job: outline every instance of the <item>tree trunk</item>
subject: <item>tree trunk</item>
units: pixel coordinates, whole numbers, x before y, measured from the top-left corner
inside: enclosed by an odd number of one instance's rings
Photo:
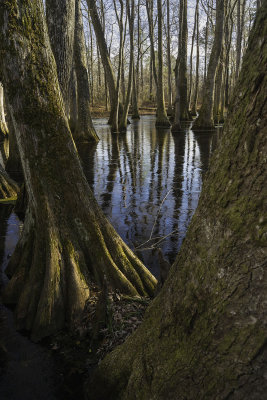
[[[267,105],[266,100],[267,83],[266,70],[267,44],[267,2],[258,13],[236,89],[236,94],[219,148],[215,153],[205,180],[198,208],[192,220],[185,240],[162,290],[147,310],[143,323],[123,345],[119,346],[101,362],[87,388],[88,399],[98,400],[102,399],[117,400],[148,399],[161,400],[169,399],[238,400],[249,399],[260,400],[266,397],[267,351],[267,316],[266,311],[267,291],[266,234],[266,181],[267,177],[266,160],[267,143],[266,128]]]
[[[165,107],[164,96],[163,73],[163,54],[162,31],[162,24],[163,20],[162,13],[162,4],[161,0],[157,0],[158,18],[158,76],[157,99],[157,111],[156,126],[163,127],[169,127],[170,123],[168,119]]]
[[[170,7],[169,0],[167,0],[166,6],[167,8],[167,28],[166,26],[167,32],[167,50],[168,70],[168,109],[167,113],[169,116],[173,116],[172,94],[172,75],[171,56],[171,46],[170,27]]]
[[[146,6],[148,21],[149,29],[150,47],[151,51],[152,67],[153,74],[156,87],[157,89],[158,83],[158,78],[156,66],[155,46],[154,43],[154,30],[153,11],[154,9],[153,0],[146,0]]]
[[[180,25],[180,37],[179,41],[180,45],[178,57],[179,57],[179,61],[178,78],[179,82],[180,102],[180,120],[184,120],[186,121],[190,119],[188,107],[187,86],[187,45],[188,39],[187,16],[187,0],[180,0],[180,7],[182,7],[181,11],[183,15]]]
[[[130,38],[130,53],[129,72],[128,83],[127,94],[124,106],[123,111],[122,117],[119,126],[119,130],[122,131],[126,131],[127,127],[128,114],[132,92],[133,80],[134,57],[134,23],[135,1],[131,0],[131,4],[130,5],[130,0],[126,0],[126,7],[127,11],[129,28]]]
[[[224,46],[222,46],[222,50],[221,52],[219,64],[217,70],[216,78],[215,83],[215,89],[214,104],[213,115],[213,119],[215,123],[219,123],[220,119],[221,111],[221,90],[223,77],[224,63],[224,59],[225,55],[224,54]]]
[[[65,326],[66,322],[71,325],[83,309],[86,300],[90,294],[89,287],[92,281],[101,285],[105,276],[110,286],[132,295],[152,294],[156,283],[155,279],[125,244],[105,217],[93,196],[82,170],[63,108],[62,98],[56,72],[56,67],[50,47],[44,16],[43,4],[41,0],[26,0],[22,2],[8,0],[0,5],[0,49],[2,56],[0,63],[0,69],[3,73],[3,82],[7,90],[7,97],[15,127],[15,132],[21,158],[29,202],[22,235],[8,266],[7,273],[12,277],[5,291],[4,296],[6,302],[16,304],[16,319],[18,328],[30,330],[34,341],[51,334]]]
[[[20,157],[18,148],[14,129],[13,122],[7,107],[7,120],[9,128],[8,140],[9,146],[9,152],[8,159],[5,166],[5,169],[9,176],[17,182],[22,182],[23,180],[23,175]]]
[[[199,84],[199,1],[197,0],[196,9],[196,78],[195,85],[194,96],[192,106],[192,113],[191,111],[192,116],[195,116],[197,113],[198,98]]]
[[[216,73],[219,61],[222,45],[224,25],[224,0],[218,0],[216,3],[216,19],[215,34],[211,53],[208,67],[207,76],[204,86],[203,99],[202,105],[199,114],[199,116],[194,125],[194,129],[214,129],[213,111],[214,101],[214,88]]]
[[[87,67],[86,49],[85,44],[83,25],[83,19],[81,9],[81,4],[80,0],[75,0],[75,23],[74,46],[74,59],[77,82],[78,106],[78,117],[76,129],[73,133],[75,141],[98,141],[99,139],[94,128],[90,111],[90,98],[89,79]]]
[[[103,29],[100,21],[97,9],[95,0],[87,0],[87,2],[92,22],[97,40],[98,45],[101,56],[102,63],[105,71],[107,82],[109,89],[110,100],[111,108],[109,122],[112,126],[112,122],[115,116],[116,111],[115,107],[116,103],[116,82],[115,77],[112,66],[106,42]]]
[[[46,0],[46,17],[50,41],[57,66],[57,73],[66,113],[67,118],[69,119],[70,109],[70,93],[69,88],[73,63],[74,38],[75,16],[75,0]]]
[[[197,20],[198,8],[198,0],[197,0],[194,19],[194,24],[192,38],[190,56],[190,65],[189,84],[189,88],[188,101],[189,109],[191,109],[192,90],[193,86],[193,60],[194,44],[196,33]]]
[[[7,135],[8,134],[8,130],[5,117],[4,102],[4,92],[2,83],[0,81],[0,140],[4,139]]]
[[[16,183],[11,179],[7,173],[0,164],[0,199],[5,199],[15,197],[17,196],[19,189]]]

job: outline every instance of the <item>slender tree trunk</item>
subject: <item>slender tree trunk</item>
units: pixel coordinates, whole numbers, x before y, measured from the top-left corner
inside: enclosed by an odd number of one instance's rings
[[[181,130],[181,120],[180,115],[181,117],[180,111],[181,113],[180,93],[179,79],[178,74],[179,76],[179,60],[178,57],[176,61],[175,72],[175,80],[176,96],[174,104],[174,119],[173,124],[171,129],[173,133],[182,131]]]
[[[199,0],[197,0],[196,5],[194,21],[194,25],[193,30],[191,47],[190,58],[190,69],[189,88],[188,101],[189,109],[191,109],[191,103],[193,88],[193,59],[194,45],[196,33],[197,23],[198,5]]]
[[[156,89],[158,86],[158,78],[156,64],[155,48],[154,41],[154,26],[153,15],[154,5],[153,0],[146,0],[146,7],[148,20],[149,28],[150,47],[151,49],[152,68]]]
[[[166,6],[167,8],[167,49],[168,69],[168,108],[167,113],[170,117],[171,116],[173,115],[172,96],[172,75],[171,56],[171,46],[170,27],[170,7],[169,0],[167,0]]]
[[[221,92],[223,76],[224,64],[224,46],[222,46],[222,50],[221,52],[219,64],[217,70],[216,78],[215,83],[215,92],[214,101],[213,118],[215,123],[219,123],[221,111]]]
[[[116,106],[117,101],[116,86],[116,81],[111,62],[105,38],[104,33],[99,17],[97,9],[95,0],[87,0],[87,2],[92,22],[97,40],[98,45],[101,56],[102,63],[104,68],[108,86],[110,99],[111,109],[110,113],[109,124],[114,124],[113,120],[116,119],[116,111],[117,113]]]
[[[65,114],[56,71],[56,67],[50,46],[44,16],[43,4],[41,0],[24,0],[23,3],[15,0],[8,0],[0,4],[0,51],[2,55],[0,62],[0,70],[4,85],[7,89],[7,99],[10,109],[21,158],[29,202],[22,235],[8,266],[7,272],[11,279],[5,291],[4,296],[6,302],[16,304],[16,319],[18,328],[30,330],[33,339],[37,340],[64,327],[66,323],[71,325],[82,310],[86,300],[90,294],[90,282],[94,281],[101,286],[105,276],[110,286],[132,295],[152,293],[156,283],[153,277],[125,244],[105,217],[96,202],[83,173]]]
[[[266,232],[266,184],[267,175],[266,160],[267,145],[266,126],[267,107],[266,98],[267,84],[265,63],[267,52],[267,2],[258,13],[236,89],[235,97],[219,148],[215,153],[204,183],[198,207],[177,258],[160,293],[150,306],[140,327],[124,344],[119,346],[100,363],[87,387],[88,399],[100,400],[169,399],[251,399],[260,400],[266,397],[267,385],[266,311],[267,293]]]
[[[65,108],[66,115],[69,120],[70,114],[70,99],[69,95],[70,93],[69,88],[73,63],[74,38],[75,16],[75,0],[46,0],[46,16],[49,35],[51,45],[56,62],[58,78]]]
[[[74,47],[74,59],[77,82],[78,106],[78,118],[76,130],[73,134],[75,141],[98,141],[99,139],[94,128],[90,111],[90,98],[89,79],[87,65],[86,51],[84,34],[83,27],[83,18],[82,16],[80,0],[75,0],[75,24]]]
[[[117,77],[116,90],[114,100],[115,101],[114,106],[114,110],[113,119],[111,123],[111,129],[114,133],[119,131],[119,99],[120,95],[121,79],[122,60],[123,52],[123,48],[124,32],[123,23],[124,7],[123,0],[119,0],[120,6],[120,16],[118,13],[116,4],[116,0],[112,0],[116,11],[117,22],[119,27],[119,55],[118,68]]]
[[[180,59],[179,64],[179,70],[178,74],[180,97],[180,120],[189,120],[190,118],[189,113],[189,109],[187,91],[187,45],[188,39],[187,16],[187,0],[180,0],[180,7],[182,7],[182,13],[183,15],[180,26],[180,46],[178,58]]]
[[[199,1],[197,0],[196,9],[196,75],[195,88],[193,101],[192,106],[192,111],[191,113],[194,117],[197,113],[198,98],[199,86]]]
[[[224,0],[218,0],[216,4],[216,19],[215,34],[211,53],[208,67],[207,76],[204,87],[203,100],[201,108],[199,114],[199,116],[194,125],[194,129],[213,129],[214,127],[213,115],[214,93],[214,88],[216,73],[219,61],[222,45],[224,25]]]
[[[236,42],[236,63],[235,80],[237,81],[239,73],[241,58],[242,39],[241,34],[241,0],[237,0],[237,23]]]
[[[162,13],[162,4],[161,0],[157,0],[158,20],[158,76],[157,99],[157,111],[156,126],[169,127],[170,123],[168,119],[165,107],[164,96],[163,72],[163,54],[162,31],[162,24],[163,20]]]
[[[119,129],[121,131],[126,131],[127,127],[128,112],[129,110],[130,102],[132,93],[133,79],[134,57],[134,32],[135,4],[134,0],[127,0],[126,4],[128,19],[130,38],[130,53],[129,72],[128,83],[127,94],[124,106],[122,117],[120,122]]]
[[[5,117],[4,102],[4,92],[2,83],[0,81],[0,140],[6,137],[8,133],[8,130]]]
[[[136,72],[134,62],[133,63],[133,77],[132,81],[133,86],[132,95],[132,119],[140,119],[138,103],[138,99],[136,83]]]

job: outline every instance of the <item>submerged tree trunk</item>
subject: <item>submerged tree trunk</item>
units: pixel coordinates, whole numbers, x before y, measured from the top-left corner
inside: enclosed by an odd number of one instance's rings
[[[75,24],[74,47],[74,59],[77,82],[78,104],[78,116],[76,129],[73,133],[75,141],[98,141],[99,139],[94,128],[90,111],[90,96],[89,79],[87,67],[86,51],[83,27],[83,23],[80,0],[75,0]]]
[[[30,330],[33,339],[37,340],[62,328],[67,323],[71,325],[83,309],[86,300],[90,294],[90,283],[95,282],[101,286],[105,276],[110,286],[132,295],[141,295],[152,294],[156,283],[155,279],[125,244],[105,217],[95,200],[83,173],[65,114],[56,72],[56,68],[50,47],[44,16],[43,4],[41,0],[26,0],[22,2],[8,0],[0,4],[0,51],[3,56],[0,61],[0,70],[3,74],[3,82],[7,90],[7,96],[20,153],[29,201],[23,232],[8,267],[7,272],[11,279],[5,291],[4,296],[6,302],[16,304],[16,319],[18,328]]]
[[[157,98],[157,111],[156,126],[165,127],[169,127],[170,125],[169,119],[168,119],[165,107],[164,95],[163,72],[163,54],[162,31],[162,24],[163,20],[162,11],[162,4],[161,0],[157,0],[158,18],[158,75]]]
[[[201,108],[199,114],[199,116],[194,125],[194,129],[213,129],[214,127],[213,113],[214,99],[214,89],[216,73],[219,61],[222,45],[224,25],[224,0],[218,0],[216,3],[216,19],[215,34],[211,53],[208,68],[207,75],[204,86],[203,99]]]
[[[8,130],[5,118],[4,101],[4,92],[2,83],[0,81],[0,140],[6,137],[8,133]]]
[[[225,399],[238,400],[249,399],[260,400],[265,397],[267,388],[267,346],[267,323],[266,304],[267,300],[266,221],[266,181],[267,177],[266,160],[267,144],[266,127],[267,105],[266,101],[267,81],[266,71],[267,45],[267,2],[258,13],[236,89],[236,94],[219,148],[214,154],[203,188],[198,207],[178,256],[160,293],[153,302],[146,313],[144,322],[124,344],[118,347],[102,361],[87,388],[88,398],[96,400],[105,399],[114,400],[153,399],[158,400],[173,399],[204,400]]]

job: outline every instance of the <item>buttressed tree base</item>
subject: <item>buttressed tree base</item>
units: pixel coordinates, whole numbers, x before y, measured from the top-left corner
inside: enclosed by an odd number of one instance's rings
[[[87,388],[88,399],[144,400],[211,399],[265,399],[267,388],[267,366],[266,359],[267,317],[266,310],[267,298],[266,217],[267,213],[266,172],[267,137],[266,125],[267,107],[266,99],[267,85],[266,67],[267,59],[267,2],[259,9],[247,51],[221,142],[211,161],[197,210],[190,225],[186,238],[161,292],[148,309],[143,324],[124,344],[118,347],[101,362]]]

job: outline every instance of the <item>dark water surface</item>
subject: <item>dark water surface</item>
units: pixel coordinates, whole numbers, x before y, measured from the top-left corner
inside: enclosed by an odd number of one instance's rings
[[[216,145],[218,133],[210,132],[194,133],[190,130],[174,135],[168,130],[155,129],[155,116],[143,116],[139,122],[133,121],[126,134],[112,135],[105,119],[98,119],[94,121],[100,141],[97,145],[82,145],[79,150],[85,173],[99,204],[118,232],[130,247],[136,251],[138,255],[156,276],[158,275],[158,255],[153,249],[157,247],[161,248],[166,259],[173,262],[184,237],[189,223],[196,208],[201,190],[203,177],[208,165],[210,155]],[[0,303],[0,400],[50,400],[59,399],[59,390],[62,394],[61,375],[50,350],[34,344],[15,330],[12,313]],[[0,270],[0,287],[7,282],[4,270],[16,245],[22,228],[22,224],[12,210],[12,206],[0,205]],[[0,164],[6,161],[6,143],[0,147]],[[1,351],[2,344],[7,351],[7,367]],[[64,398],[74,399],[76,395],[71,393]]]
[[[172,134],[169,129],[155,129],[155,116],[143,116],[140,121],[132,121],[126,134],[112,135],[105,119],[99,119],[94,122],[101,141],[91,150],[85,147],[80,149],[80,153],[87,178],[101,207],[121,236],[129,246],[137,251],[139,256],[155,275],[158,275],[158,263],[157,252],[153,251],[153,247],[160,247],[168,262],[173,262],[184,237],[190,221],[197,205],[202,185],[203,175],[207,168],[210,155],[217,142],[217,133],[211,132],[194,133],[188,129],[185,133]]]

